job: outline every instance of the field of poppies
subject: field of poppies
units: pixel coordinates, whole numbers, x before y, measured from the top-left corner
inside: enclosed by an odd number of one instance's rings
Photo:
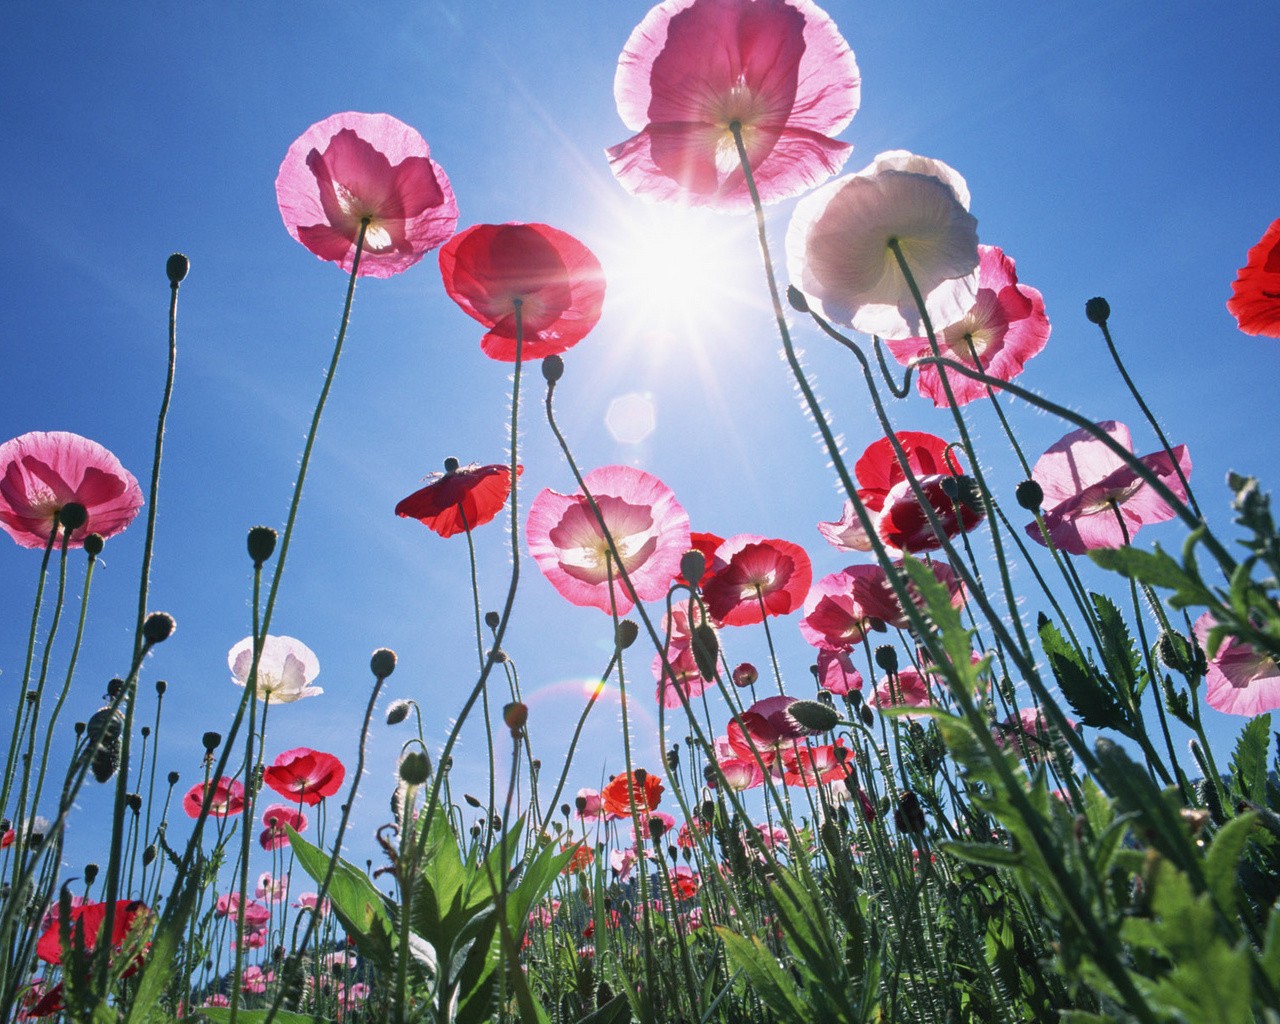
[[[30,431],[0,444],[0,528],[29,553],[39,577],[4,583],[31,628],[2,682],[19,695],[0,791],[0,1021],[359,1021],[554,1024],[989,1022],[1280,1024],[1280,742],[1269,713],[1280,705],[1280,540],[1262,484],[1244,474],[1193,489],[1189,447],[1170,441],[1112,333],[1109,302],[1094,296],[1069,316],[1091,326],[1142,417],[1094,420],[1016,380],[1052,336],[1044,299],[997,243],[980,235],[962,173],[934,158],[894,149],[845,174],[852,147],[838,139],[861,105],[860,68],[834,20],[810,0],[664,0],[635,28],[618,62],[614,96],[629,137],[605,154],[619,185],[639,200],[716,210],[753,225],[767,306],[806,420],[841,489],[844,506],[815,510],[816,534],[848,567],[819,576],[804,545],[785,538],[701,531],[657,467],[581,465],[556,413],[556,391],[602,316],[610,268],[570,232],[541,223],[460,224],[454,186],[416,129],[385,113],[334,113],[286,146],[274,187],[287,233],[346,280],[335,344],[308,426],[284,527],[247,530],[248,634],[226,654],[238,710],[190,739],[203,772],[193,783],[159,757],[165,683],[155,676],[176,622],[150,600],[153,544],[187,257],[169,256],[169,362],[151,464],[136,476],[101,443],[68,431]],[[481,351],[511,372],[505,461],[466,465],[454,458],[393,510],[467,551],[472,574],[438,599],[467,607],[475,635],[448,638],[475,656],[440,745],[418,699],[386,699],[398,656],[384,647],[371,655],[354,764],[307,745],[277,753],[267,729],[280,707],[321,694],[318,656],[301,640],[272,631],[304,491],[362,279],[399,276],[431,253],[448,296],[477,323]],[[539,747],[508,639],[523,575],[534,568],[606,643],[607,663],[582,699],[568,749]],[[145,532],[131,656],[95,706],[73,688],[82,645],[95,627],[89,592],[106,545],[124,530]],[[799,337],[845,353],[876,438],[849,456],[795,346]],[[1244,334],[1280,337],[1280,219],[1262,233],[1236,277],[1227,307]],[[620,733],[604,778],[574,760],[606,686],[619,691]],[[576,487],[524,493],[521,436],[548,430]],[[69,865],[65,837],[91,791],[107,806],[95,863]],[[480,596],[476,548],[507,543],[511,560],[491,611]],[[480,782],[454,774],[459,738],[482,718],[490,759]],[[389,819],[372,837],[351,834],[356,795],[378,788]],[[1057,417],[1063,436],[1041,453],[1023,445],[1019,418]],[[795,200],[782,253],[770,247],[764,207]],[[922,405],[951,414],[945,437],[909,427]],[[973,410],[992,414],[1001,436],[980,444]],[[760,637],[768,658],[734,658],[741,636]],[[393,764],[370,747],[373,730],[395,734]],[[810,657],[797,665],[779,636],[799,631]],[[1012,460],[1018,484],[1005,493],[988,469]],[[1210,528],[1210,508],[1231,503],[1231,534]],[[1211,715],[1241,716],[1227,743]]]

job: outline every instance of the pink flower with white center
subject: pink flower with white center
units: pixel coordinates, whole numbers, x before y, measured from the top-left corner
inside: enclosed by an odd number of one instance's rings
[[[291,703],[306,697],[322,694],[324,689],[310,685],[319,672],[318,658],[306,645],[292,637],[267,635],[264,640],[256,678],[256,695],[258,699],[272,703]],[[242,687],[247,685],[252,666],[253,654],[253,637],[246,637],[229,651],[228,660],[233,682]]]
[[[613,173],[628,191],[647,198],[726,210],[749,209],[751,202],[732,129],[738,126],[762,203],[772,203],[797,195],[841,169],[853,147],[832,138],[849,124],[860,103],[860,76],[854,56],[831,19],[809,0],[669,0],[654,7],[631,35],[620,58],[614,89],[620,117],[637,135],[607,151]]]
[[[287,875],[276,877],[269,872],[263,872],[259,877],[255,889],[255,896],[259,899],[266,899],[272,902],[280,902],[284,900],[288,891],[289,879]]]
[[[805,295],[811,308],[831,322],[890,339],[914,337],[925,333],[918,305],[889,243],[896,242],[918,287],[935,331],[962,319],[972,307],[978,294],[977,220],[968,212],[969,194],[963,177],[943,162],[900,151],[880,153],[869,167],[826,184],[797,203],[786,237],[788,273],[793,284]]]
[[[681,558],[690,546],[690,519],[669,488],[655,476],[628,466],[605,466],[588,473],[584,481],[615,544],[639,601],[652,600],[664,595],[678,573]],[[544,575],[560,594],[573,604],[626,614],[635,605],[611,552],[603,530],[584,494],[565,495],[545,489],[533,500],[525,530],[529,549]]]
[[[847,651],[863,641],[876,624],[895,620],[900,614],[900,607],[887,585],[883,568],[871,565],[853,565],[839,572],[822,577],[810,590],[804,602],[804,616],[799,623],[800,632],[811,645],[827,651]]]
[[[246,931],[239,942],[233,937],[230,944],[233,951],[238,947],[244,950],[263,948],[266,944],[268,936],[268,930],[265,926],[251,931]]]
[[[1206,701],[1217,710],[1229,714],[1255,716],[1280,707],[1280,667],[1272,658],[1260,653],[1247,642],[1228,636],[1223,641],[1216,654],[1208,663],[1206,682]],[[1210,631],[1216,623],[1211,613],[1205,612],[1194,623],[1194,633],[1201,647],[1207,651]]]
[[[639,859],[634,846],[626,849],[615,849],[610,852],[609,863],[616,880],[623,883],[628,880],[634,866]]]
[[[1011,380],[1021,373],[1027,361],[1044,348],[1051,330],[1040,291],[1018,283],[1015,262],[996,246],[979,245],[979,272],[977,300],[965,316],[935,333],[941,355],[1004,381]],[[917,368],[916,377],[918,392],[942,408],[948,405],[938,365],[928,364]],[[887,346],[899,362],[908,366],[913,359],[933,355],[927,336],[887,341]],[[958,406],[988,395],[987,386],[955,372],[947,375]]]
[[[583,820],[594,820],[600,818],[603,814],[603,806],[600,791],[592,788],[583,788],[578,791],[575,802],[577,809],[577,817]]]
[[[1100,441],[1082,429],[1066,434],[1037,461],[1032,475],[1043,491],[1043,517],[1050,537],[1057,548],[1076,555],[1103,548],[1119,548],[1132,540],[1142,526],[1172,519],[1176,513],[1135,471]],[[1172,449],[1178,466],[1164,450],[1139,459],[1177,498],[1186,501],[1186,494],[1177,470],[1189,479],[1192,464],[1185,445]],[[1133,449],[1128,427],[1116,421],[1102,421],[1097,426],[1130,453]],[[1025,528],[1029,536],[1044,544],[1038,524],[1032,523]]]
[[[67,431],[29,432],[0,445],[0,527],[24,548],[44,548],[49,542],[59,511],[68,504],[79,503],[88,513],[84,523],[72,531],[66,546],[73,549],[83,548],[84,537],[94,532],[107,539],[123,531],[134,520],[144,501],[136,479],[108,449],[93,441]]]
[[[717,764],[729,787],[736,791],[741,791],[757,787],[763,784],[764,774],[755,759],[733,758],[718,760]]]
[[[321,902],[318,899],[318,894],[314,892],[300,893],[298,900],[291,904],[294,908],[313,911],[322,916],[327,916],[331,908],[331,901],[327,898]]]
[[[847,551],[869,552],[874,548],[870,538],[857,517],[853,500],[846,499],[842,508],[841,518],[833,522],[819,522],[816,527],[826,540],[834,547]]]
[[[292,807],[281,804],[272,804],[265,809],[262,815],[262,822],[265,827],[259,838],[260,845],[267,850],[274,850],[289,843],[286,826],[297,832],[304,832],[308,825],[308,820],[302,812]]]
[[[386,278],[407,269],[454,234],[459,214],[447,175],[429,156],[428,146],[418,132],[388,114],[337,113],[313,125],[288,148],[275,183],[280,212],[290,234],[322,260],[334,262],[350,273],[363,219],[368,219],[358,275]]]
[[[818,683],[821,688],[836,695],[845,695],[854,690],[862,690],[864,681],[848,652],[820,649],[817,656],[816,673]]]
[[[810,747],[795,742],[782,752],[783,781],[788,785],[812,786],[819,783],[844,781],[848,773],[846,764],[854,755],[839,741],[834,744]]]
[[[906,707],[925,708],[933,706],[934,702],[929,683],[926,677],[913,667],[908,666],[899,669],[895,674],[884,677],[868,700],[869,704],[878,708],[902,708]],[[908,715],[904,717],[914,719],[922,716]]]
[[[693,651],[688,609],[678,605],[668,614],[664,616],[663,627],[669,638],[665,654],[666,665],[663,653],[656,653],[650,668],[658,683],[656,699],[667,708],[681,707],[686,700],[701,695],[709,684],[702,676]],[[701,610],[695,604],[695,620],[701,624]],[[665,665],[675,672],[674,683]]]
[[[726,540],[716,552],[713,574],[704,583],[703,592],[709,612],[722,625],[747,625],[761,622],[765,615],[779,616],[789,614],[801,605],[809,589],[812,578],[812,567],[808,555],[800,546],[785,540],[770,539],[750,534],[740,534]]]

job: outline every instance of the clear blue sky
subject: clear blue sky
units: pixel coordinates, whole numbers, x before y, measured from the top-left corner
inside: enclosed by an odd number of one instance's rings
[[[0,291],[1,439],[36,429],[77,431],[107,445],[145,482],[165,360],[166,255],[181,249],[193,262],[182,296],[178,379],[163,476],[152,605],[174,613],[179,631],[147,664],[143,694],[157,677],[170,681],[160,766],[198,778],[201,732],[226,727],[240,692],[229,683],[225,651],[249,631],[247,527],[282,523],[307,421],[330,350],[346,281],[286,235],[271,186],[286,147],[310,124],[338,110],[387,111],[421,130],[456,189],[463,227],[479,222],[544,221],[579,236],[601,256],[613,290],[599,328],[569,355],[558,408],[583,466],[635,463],[670,483],[700,529],[783,537],[806,545],[819,576],[848,564],[813,528],[841,505],[781,363],[752,240],[742,220],[708,215],[693,222],[722,266],[698,288],[656,295],[625,275],[674,219],[625,195],[612,179],[601,150],[627,137],[611,99],[615,59],[647,4],[582,0],[471,3],[16,5],[0,11],[0,202],[9,242]],[[1275,6],[1261,2],[1210,8],[1198,3],[1036,5],[837,2],[827,4],[863,69],[863,108],[846,131],[855,171],[883,149],[903,148],[947,161],[968,179],[982,241],[1002,246],[1045,297],[1054,335],[1020,380],[1096,418],[1126,420],[1142,454],[1156,444],[1108,363],[1082,303],[1096,293],[1111,299],[1115,336],[1172,440],[1190,445],[1198,496],[1226,528],[1225,471],[1247,470],[1280,487],[1274,412],[1280,393],[1280,342],[1241,335],[1222,305],[1247,250],[1280,212]],[[439,743],[475,672],[464,540],[443,541],[391,509],[445,459],[503,461],[509,405],[508,370],[479,353],[480,329],[444,296],[433,254],[399,278],[360,284],[343,365],[323,425],[273,631],[299,636],[318,653],[325,696],[272,712],[267,755],[305,743],[352,760],[373,647],[392,646],[402,659],[384,698],[415,697]],[[554,778],[585,679],[604,668],[611,638],[604,616],[563,603],[528,559],[508,648],[522,672],[535,751]],[[67,722],[91,714],[106,679],[127,669],[142,521],[107,547]],[[14,706],[39,555],[0,542],[0,707]],[[807,363],[854,458],[878,435],[851,363],[801,324]],[[401,730],[388,730],[378,718],[351,846],[358,861],[382,821]],[[572,488],[540,412],[540,378],[533,366],[524,418],[524,508],[541,487]],[[617,442],[602,425],[611,400],[635,392],[651,398],[657,427],[644,443]],[[575,785],[621,770],[615,705],[600,709]],[[990,410],[974,409],[973,429],[1009,510],[1017,477]],[[498,605],[510,557],[500,521],[477,532],[486,608]],[[790,617],[777,625],[791,688],[807,691],[809,654]],[[895,406],[898,427],[951,435],[950,420],[919,397]],[[1033,455],[1068,428],[1022,408],[1016,422]],[[95,857],[92,830],[99,790],[72,826],[72,862]],[[757,628],[728,635],[730,659],[764,661],[763,638]],[[648,654],[627,662],[641,710],[653,712]],[[776,255],[793,202],[770,215]],[[458,761],[471,771],[481,753],[471,728]],[[637,737],[644,761],[658,748],[642,714]],[[1141,535],[1176,546],[1182,533],[1170,524]]]

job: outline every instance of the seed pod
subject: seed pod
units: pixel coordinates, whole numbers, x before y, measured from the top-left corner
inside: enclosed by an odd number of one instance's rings
[[[119,740],[123,731],[124,717],[118,710],[114,712],[104,707],[95,712],[87,724],[86,734],[88,745],[92,747],[102,741],[91,762],[91,770],[98,783],[105,783],[114,775],[119,765]]]

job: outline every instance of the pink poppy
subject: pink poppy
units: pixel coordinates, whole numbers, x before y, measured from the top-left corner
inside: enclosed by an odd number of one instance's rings
[[[291,904],[295,908],[316,912],[321,916],[326,916],[331,911],[331,901],[327,898],[319,902],[318,894],[314,892],[301,893],[299,899]]]
[[[674,900],[682,900],[691,899],[697,895],[700,887],[700,876],[690,867],[686,865],[679,865],[671,869],[670,876],[670,883],[671,895]]]
[[[337,792],[345,776],[345,768],[335,755],[317,751],[304,747],[287,751],[277,756],[272,766],[266,768],[263,775],[263,781],[276,792],[285,797],[310,806],[315,806],[323,799]]]
[[[843,506],[841,516],[837,521],[817,523],[817,529],[830,544],[839,549],[848,551],[869,552],[874,549],[869,536],[863,528],[856,514],[855,506],[852,500],[846,499]]]
[[[712,618],[724,625],[746,625],[761,622],[765,615],[779,616],[789,614],[801,605],[813,580],[810,558],[800,546],[787,541],[742,533],[729,539],[717,551],[713,573],[704,585],[704,596]]]
[[[1015,263],[997,247],[980,245],[977,300],[965,316],[936,333],[940,354],[1002,380],[1011,380],[1021,373],[1027,361],[1044,348],[1051,330],[1040,291],[1018,283]],[[948,404],[938,365],[928,364],[916,369],[918,392],[942,408]],[[927,336],[887,341],[888,348],[902,365],[909,365],[913,359],[933,355]],[[958,406],[988,395],[987,385],[953,372],[947,377]]]
[[[265,809],[261,820],[265,827],[259,838],[260,845],[266,850],[274,850],[289,843],[286,825],[298,832],[306,831],[308,820],[302,812],[283,804],[272,804]]]
[[[288,233],[322,260],[334,262],[350,273],[362,221],[369,218],[359,268],[359,275],[386,278],[408,269],[454,233],[459,212],[446,174],[429,156],[429,146],[415,130],[389,115],[351,112],[333,115],[313,125],[289,147],[276,180],[277,201]]]
[[[766,766],[773,764],[780,752],[790,746],[792,741],[813,734],[813,731],[800,724],[790,713],[790,708],[798,698],[779,695],[758,700],[727,725],[727,745],[733,756],[754,764],[757,754]]]
[[[1232,297],[1227,303],[1227,309],[1235,318],[1240,330],[1248,334],[1280,338],[1280,219],[1276,219],[1268,228],[1258,243],[1249,250],[1245,266],[1240,269],[1232,286]]]
[[[1022,758],[1032,764],[1041,762],[1054,740],[1055,732],[1040,708],[1032,706],[1023,708],[992,728],[993,737],[1001,748],[1016,747]],[[1068,717],[1068,725],[1074,729],[1077,723]]]
[[[1229,714],[1255,716],[1280,707],[1280,666],[1271,658],[1256,651],[1250,644],[1228,635],[1208,664],[1206,683],[1206,701],[1217,710]],[[1209,632],[1216,622],[1210,612],[1206,612],[1194,623],[1194,633],[1202,648],[1207,651]]]
[[[679,571],[679,561],[690,545],[689,517],[661,479],[628,466],[606,466],[590,471],[584,480],[613,539],[639,601],[650,600],[663,596]],[[573,604],[611,611],[611,590],[618,614],[626,614],[633,606],[631,595],[621,578],[604,533],[586,498],[580,494],[564,495],[546,488],[532,502],[525,530],[530,551],[544,575],[560,594]]]
[[[66,431],[33,431],[0,444],[0,527],[24,548],[43,548],[48,544],[60,509],[73,502],[83,506],[88,514],[84,524],[72,531],[67,547],[81,548],[87,534],[96,533],[106,539],[120,533],[133,521],[144,501],[137,481],[108,449],[82,436]]]
[[[784,784],[810,786],[819,783],[828,783],[836,781],[844,781],[848,773],[846,763],[854,755],[840,742],[828,745],[810,747],[794,743],[782,751],[782,774]]]
[[[808,0],[669,0],[653,8],[631,35],[620,58],[614,89],[620,117],[637,135],[607,151],[613,173],[628,191],[651,199],[730,210],[749,208],[751,202],[731,126],[737,122],[762,203],[778,202],[804,191],[841,169],[853,147],[832,138],[849,124],[860,103],[860,78],[855,58],[830,17]]]
[[[242,812],[244,808],[244,788],[241,782],[223,776],[215,782],[210,781],[214,794],[210,805],[209,814],[215,817],[224,817]],[[206,792],[206,784],[202,782],[192,786],[184,796],[183,805],[185,811],[191,818],[198,818]]]
[[[566,351],[589,333],[601,316],[606,286],[602,268],[594,254],[573,236],[545,224],[478,224],[454,236],[440,251],[440,268],[447,293],[466,313],[489,329],[480,342],[483,353],[497,361],[516,361],[516,309],[519,302],[523,343],[521,360],[535,360]]]
[[[797,204],[786,237],[788,273],[793,284],[805,295],[811,308],[832,322],[886,338],[908,338],[926,333],[917,303],[889,243],[897,242],[922,296],[935,331],[962,319],[974,304],[978,289],[977,220],[968,212],[969,192],[962,176],[942,162],[898,150],[879,154],[873,163],[856,174],[844,176],[819,188]]]
[[[709,684],[702,676],[694,652],[687,607],[677,607],[668,615],[664,616],[663,626],[669,638],[665,653],[665,661],[675,673],[674,683],[666,670],[663,653],[656,653],[651,666],[652,672],[658,684],[656,699],[667,708],[681,707],[688,699],[702,695]],[[700,613],[695,605],[695,616],[700,620]]]
[[[1134,537],[1142,526],[1169,520],[1177,513],[1122,460],[1083,428],[1066,434],[1037,461],[1032,475],[1043,491],[1043,517],[1050,537],[1057,548],[1075,555],[1102,548],[1119,548]],[[1170,454],[1161,450],[1139,460],[1179,498],[1185,500],[1186,494]],[[1123,423],[1105,420],[1097,426],[1128,451],[1133,451],[1129,430]],[[1180,445],[1172,450],[1183,475],[1189,477],[1192,465],[1185,445]],[[1039,527],[1034,521],[1025,528],[1029,536],[1044,544]]]
[[[289,878],[288,874],[276,877],[269,872],[264,872],[260,875],[255,888],[255,896],[259,899],[268,899],[272,902],[282,902],[288,894]]]
[[[595,820],[602,816],[603,810],[600,791],[592,788],[583,788],[578,791],[576,802],[577,806],[577,816],[583,820]]]
[[[882,623],[894,621],[901,615],[901,609],[888,586],[884,571],[879,565],[856,565],[823,577],[813,586],[804,602],[804,615],[799,624],[800,632],[811,645],[826,651],[847,651],[863,641],[877,620]]]
[[[759,766],[754,759],[734,758],[726,758],[717,761],[717,765],[729,787],[737,792],[757,787],[763,784],[764,775]]]
[[[887,676],[882,679],[868,700],[869,704],[878,708],[926,708],[935,705],[928,680],[921,672],[910,666],[900,668],[893,676]],[[906,718],[916,718],[921,716],[907,715]]]
[[[615,849],[611,851],[609,860],[611,872],[617,882],[624,883],[629,879],[633,868],[638,860],[638,855],[634,847],[623,849]]]
[[[822,689],[837,695],[845,695],[854,690],[861,690],[863,686],[863,678],[847,651],[838,651],[819,649],[817,659],[817,682]]]
[[[270,971],[265,971],[259,965],[250,965],[242,970],[241,981],[242,990],[247,994],[260,994],[265,992],[268,983],[274,980],[274,973]]]
[[[256,900],[246,900],[244,906],[244,922],[246,930],[254,930],[268,923],[271,917],[271,913],[268,907]],[[231,919],[238,919],[240,911],[240,901],[239,894],[233,891],[219,896],[216,901],[215,911],[219,916]]]
[[[447,459],[445,473],[436,475],[432,482],[400,501],[395,508],[396,515],[418,520],[440,536],[446,538],[487,523],[496,517],[505,505],[511,486],[510,468],[505,465],[471,465],[460,468],[456,459]],[[517,465],[517,476],[522,474],[523,466]]]

